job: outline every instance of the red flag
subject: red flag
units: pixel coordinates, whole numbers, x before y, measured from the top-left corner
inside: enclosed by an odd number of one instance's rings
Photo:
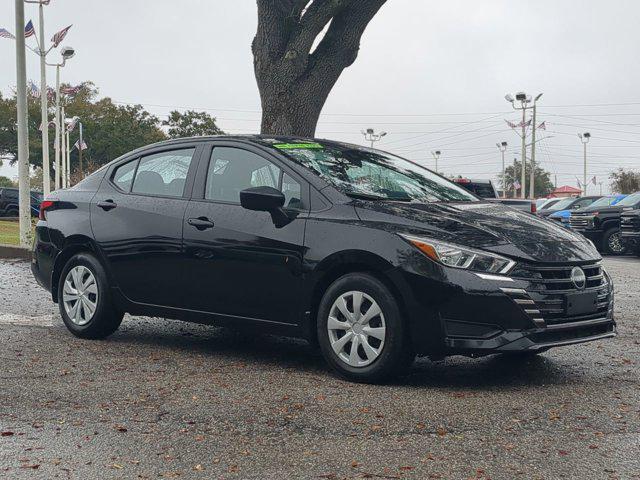
[[[69,26],[58,32],[52,37],[51,41],[53,42],[53,46],[56,47],[62,42],[72,25],[69,25]]]

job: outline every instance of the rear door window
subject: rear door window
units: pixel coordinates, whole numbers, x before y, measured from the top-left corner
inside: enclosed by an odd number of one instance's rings
[[[131,191],[134,193],[174,197],[183,197],[187,176],[191,163],[195,149],[192,148],[162,152],[146,156],[141,158],[136,172]]]
[[[136,167],[138,162],[135,160],[124,164],[116,168],[113,175],[113,182],[117,187],[126,192],[130,191],[132,182],[134,177]]]

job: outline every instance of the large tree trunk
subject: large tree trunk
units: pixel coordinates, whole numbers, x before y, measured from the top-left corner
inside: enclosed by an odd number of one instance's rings
[[[255,73],[261,97],[262,109],[261,133],[313,137],[319,116],[327,97],[343,70],[354,62],[357,56],[361,37],[367,25],[386,0],[279,0],[258,0],[258,29],[252,45]],[[327,26],[326,34],[312,53],[311,49],[315,40]]]

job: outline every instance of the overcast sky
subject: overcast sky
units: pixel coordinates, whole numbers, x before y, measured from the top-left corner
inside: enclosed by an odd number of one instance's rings
[[[582,177],[582,149],[577,132],[591,131],[589,177],[596,175],[608,192],[607,173],[619,165],[640,169],[640,69],[638,49],[640,42],[640,3],[636,0],[535,0],[388,0],[364,34],[358,60],[344,72],[326,103],[316,135],[363,144],[361,129],[368,127],[389,132],[377,145],[433,167],[432,150],[441,149],[440,170],[447,174],[495,178],[502,166],[495,142],[509,141],[508,161],[520,156],[519,138],[503,120],[520,121],[503,97],[508,92],[545,93],[539,104],[539,117],[548,127],[537,151],[538,162],[558,177],[558,184],[576,185],[576,176]],[[217,118],[221,127],[229,133],[256,133],[259,129],[259,97],[253,73],[250,44],[256,29],[256,6],[253,0],[52,0],[46,10],[46,38],[69,24],[74,24],[64,43],[76,48],[77,54],[63,71],[63,80],[75,83],[91,79],[102,93],[116,101],[141,104],[161,118],[172,108],[207,110]],[[0,88],[6,94],[15,82],[15,47],[12,41],[0,38]],[[13,0],[0,0],[0,26],[15,30]],[[39,80],[37,57],[28,51],[28,78]],[[37,20],[37,6],[26,5],[26,17]],[[4,166],[0,174],[14,176],[14,169]],[[49,84],[54,84],[54,69],[48,71]]]

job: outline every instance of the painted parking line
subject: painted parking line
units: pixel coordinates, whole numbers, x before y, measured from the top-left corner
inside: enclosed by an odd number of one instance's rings
[[[0,325],[34,326],[45,327],[53,327],[55,323],[60,323],[54,321],[55,315],[50,314],[48,315],[28,316],[16,314],[8,314],[4,313],[0,315]]]

